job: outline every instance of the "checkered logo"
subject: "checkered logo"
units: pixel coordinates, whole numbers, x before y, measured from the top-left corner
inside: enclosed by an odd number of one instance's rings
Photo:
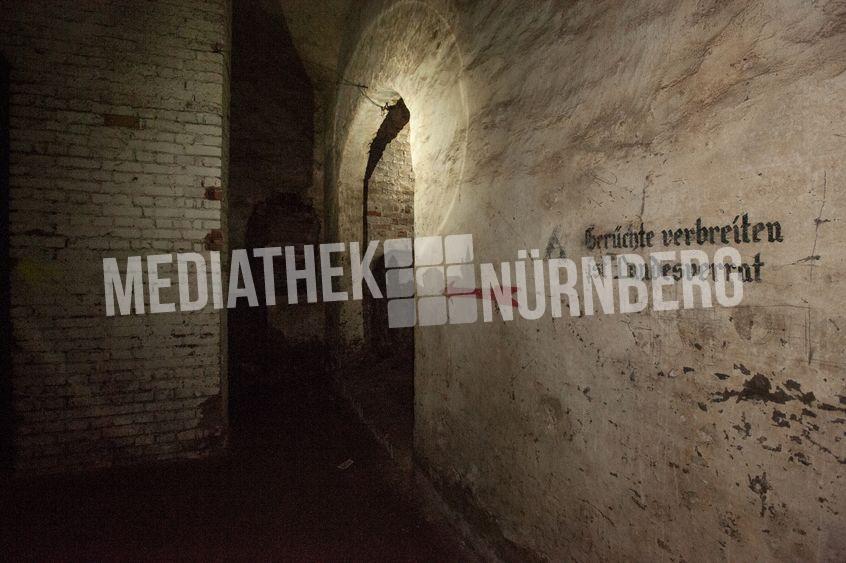
[[[384,241],[389,328],[473,323],[478,318],[478,307],[475,297],[476,276],[473,261],[473,247],[472,234],[393,239]]]

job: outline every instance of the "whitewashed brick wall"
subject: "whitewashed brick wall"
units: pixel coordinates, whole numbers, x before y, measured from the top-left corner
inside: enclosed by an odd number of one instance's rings
[[[13,391],[16,466],[19,471],[57,471],[207,454],[223,444],[225,437],[224,342],[219,311],[119,317],[105,317],[102,258],[196,250],[207,254],[209,243],[220,247],[219,232],[225,232],[221,199],[225,176],[229,30],[228,0],[30,0],[7,3],[0,14],[0,50],[10,63],[10,251],[12,259]]]

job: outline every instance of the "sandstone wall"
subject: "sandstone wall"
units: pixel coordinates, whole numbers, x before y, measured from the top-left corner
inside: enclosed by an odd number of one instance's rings
[[[844,417],[844,233],[837,227],[843,206],[844,102],[846,98],[846,7],[842,2],[668,1],[627,2],[499,2],[372,2],[353,11],[340,66],[343,79],[368,86],[367,93],[381,103],[403,98],[411,113],[410,143],[415,175],[415,235],[473,233],[477,262],[515,261],[519,249],[539,249],[542,256],[578,258],[593,253],[583,245],[586,228],[607,232],[641,223],[653,230],[727,224],[746,212],[753,221],[780,222],[784,241],[739,244],[744,260],[762,255],[761,281],[748,283],[741,307],[539,319],[416,329],[415,452],[446,494],[502,534],[502,543],[524,556],[531,553],[557,560],[841,560],[846,556],[843,425]],[[377,113],[354,89],[339,86],[327,122],[332,141],[326,155],[328,240],[356,240],[357,167],[379,124]],[[356,310],[339,313],[345,334],[357,335]]]

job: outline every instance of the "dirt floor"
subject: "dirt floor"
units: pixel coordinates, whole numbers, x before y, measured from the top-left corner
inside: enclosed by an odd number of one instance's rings
[[[424,513],[412,475],[389,457],[344,402],[334,396],[320,373],[301,371],[301,375],[274,390],[260,393],[239,405],[239,415],[233,422],[231,446],[226,455],[213,459],[22,481],[6,481],[0,496],[0,551],[5,559],[33,558],[55,560],[173,559],[208,560],[231,559],[449,561],[475,560],[473,555],[446,524]]]
[[[391,457],[403,467],[410,470],[413,456],[414,388],[413,357],[400,354],[351,362],[346,370],[339,390],[342,395],[350,401],[362,419],[382,446],[390,452]]]

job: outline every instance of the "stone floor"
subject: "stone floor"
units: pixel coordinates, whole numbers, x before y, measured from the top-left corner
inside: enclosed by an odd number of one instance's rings
[[[8,559],[32,558],[56,560],[151,559],[232,559],[448,561],[473,560],[474,556],[445,523],[424,512],[412,475],[393,462],[352,412],[330,392],[319,373],[305,373],[276,391],[266,392],[241,405],[234,425],[229,453],[216,459],[5,483],[0,498],[0,552]],[[345,469],[339,469],[347,459],[353,462]]]
[[[413,456],[414,394],[413,356],[385,354],[382,358],[372,356],[346,365],[339,391],[352,405],[380,444],[388,450],[392,458],[405,469],[411,469]]]

